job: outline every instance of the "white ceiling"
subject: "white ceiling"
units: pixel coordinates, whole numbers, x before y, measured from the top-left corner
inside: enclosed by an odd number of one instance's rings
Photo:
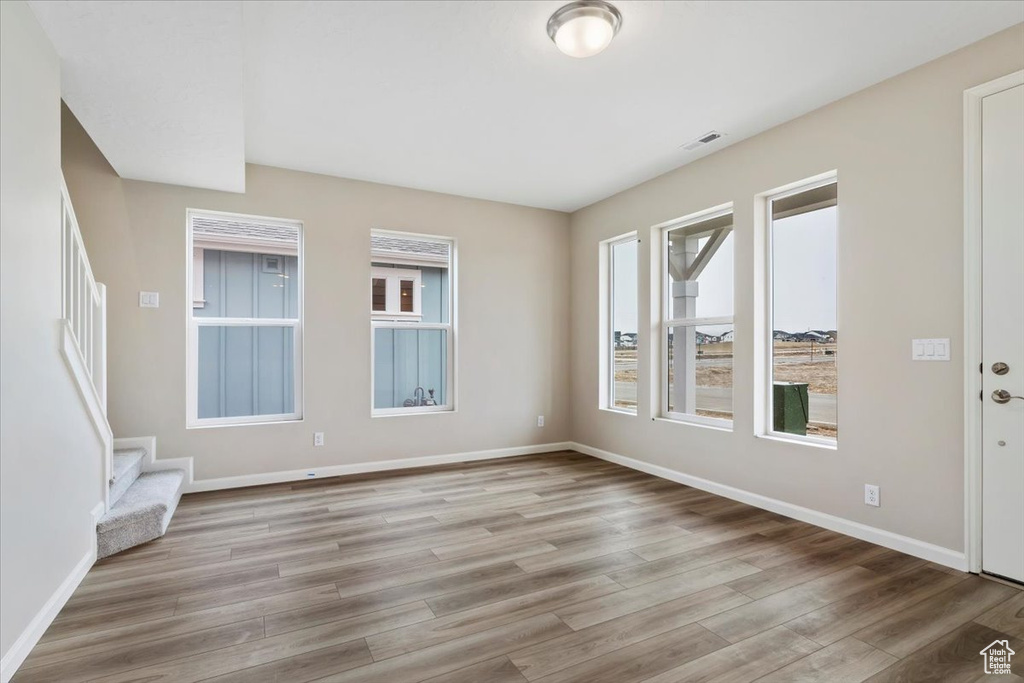
[[[560,54],[545,34],[546,21],[562,0],[532,2],[31,2],[63,60],[63,97],[119,173],[125,177],[239,191],[244,185],[244,161],[553,209],[572,211],[1024,20],[1024,3],[1016,1],[892,2],[618,2],[624,27],[605,53],[582,61]],[[699,152],[685,152],[678,147],[713,128],[729,135]]]
[[[62,97],[121,177],[232,191],[244,191],[243,33],[241,8],[235,2],[38,2],[29,3],[62,59]]]

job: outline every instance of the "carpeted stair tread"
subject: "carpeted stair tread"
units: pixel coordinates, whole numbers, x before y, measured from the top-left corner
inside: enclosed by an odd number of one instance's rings
[[[147,451],[143,448],[115,449],[113,456],[113,471],[110,486],[110,505],[113,507],[142,473],[143,462]]]
[[[186,474],[183,470],[165,470],[142,473],[131,485],[116,504],[97,523],[98,555],[101,558],[154,539],[163,535],[180,498],[182,485]]]

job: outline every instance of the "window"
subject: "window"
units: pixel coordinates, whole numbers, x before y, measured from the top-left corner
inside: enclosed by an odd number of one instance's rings
[[[189,267],[189,294],[187,378],[187,423],[191,427],[302,419],[302,299],[301,222],[189,210],[188,215]]]
[[[606,382],[607,394],[605,408],[636,414],[637,410],[637,366],[638,332],[638,237],[634,234],[605,243],[607,251],[608,324],[606,328],[607,360]]]
[[[372,271],[372,315],[378,319],[390,319],[398,317],[417,320],[422,318],[422,274],[420,270],[393,267],[373,266]]]
[[[731,207],[720,207],[661,226],[663,299],[662,316],[661,413],[663,417],[714,426],[730,427],[733,416],[733,330],[734,296],[733,217]]]
[[[837,308],[837,181],[833,176],[769,196],[767,203],[767,233],[769,289],[766,303],[769,323],[764,331],[768,358],[765,433],[834,446],[837,439],[837,367],[838,349]]]
[[[371,290],[370,307],[373,357],[372,364],[372,414],[377,416],[449,411],[454,410],[454,242],[444,238],[375,231],[371,235]]]

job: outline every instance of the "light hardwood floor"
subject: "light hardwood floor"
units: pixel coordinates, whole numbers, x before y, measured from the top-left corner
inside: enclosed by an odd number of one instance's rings
[[[15,682],[153,681],[343,681],[493,683],[732,681],[973,681],[985,678],[979,651],[995,639],[1008,639],[1019,654],[1013,671],[1024,676],[1024,592],[577,453],[565,452],[185,496],[166,537],[96,564],[15,677]]]

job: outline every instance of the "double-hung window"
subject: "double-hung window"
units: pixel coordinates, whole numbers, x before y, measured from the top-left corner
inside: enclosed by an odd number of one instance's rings
[[[833,173],[766,195],[767,226],[766,255],[768,291],[764,300],[766,311],[761,343],[766,350],[766,372],[762,376],[765,386],[762,434],[835,447],[838,434],[838,363],[837,287],[838,189],[836,177]]]
[[[302,227],[301,222],[191,210],[187,212],[188,240],[187,425],[193,427],[295,420],[302,418]]]
[[[733,239],[733,218],[731,206],[716,208],[658,226],[661,232],[663,298],[661,325],[661,415],[665,418],[721,427],[731,428],[733,415],[734,272]]]
[[[414,234],[374,231],[371,235],[371,283],[370,312],[372,339],[372,415],[379,416],[454,411],[455,307],[455,245],[451,239]]]

